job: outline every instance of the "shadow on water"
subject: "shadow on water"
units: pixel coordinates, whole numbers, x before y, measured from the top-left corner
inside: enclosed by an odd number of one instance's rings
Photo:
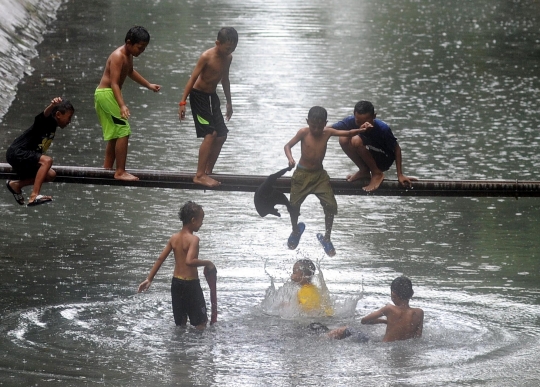
[[[51,204],[32,209],[16,206],[6,190],[0,203],[0,332],[0,385],[149,385],[249,386],[276,385],[340,386],[367,383],[378,386],[535,385],[540,375],[536,368],[540,333],[538,230],[539,203],[534,198],[429,198],[337,197],[339,209],[331,236],[338,255],[326,258],[315,235],[324,230],[324,216],[317,199],[309,197],[303,205],[301,219],[307,226],[297,252],[285,246],[290,230],[289,216],[260,218],[254,210],[252,194],[58,184],[48,184],[42,190],[56,199]],[[0,144],[4,150],[54,95],[65,95],[75,104],[76,116],[69,127],[58,132],[50,152],[57,165],[101,166],[104,146],[93,107],[93,95],[108,54],[123,41],[125,32],[133,24],[145,24],[153,37],[147,50],[134,65],[148,79],[164,86],[158,95],[127,81],[123,92],[133,117],[128,167],[194,172],[199,144],[190,118],[178,123],[177,100],[201,51],[213,45],[218,26],[234,25],[241,35],[230,72],[235,113],[229,124],[230,133],[215,172],[265,175],[287,166],[282,146],[304,125],[309,106],[325,105],[332,123],[348,115],[359,98],[374,101],[379,117],[390,124],[404,151],[404,173],[424,178],[481,179],[512,178],[535,180],[539,164],[537,127],[540,120],[538,66],[538,4],[530,1],[453,1],[445,2],[385,0],[377,3],[353,0],[339,2],[225,1],[130,1],[63,2],[31,65],[36,70],[17,85],[17,95],[0,125]],[[174,260],[169,256],[147,294],[135,292],[172,233],[181,227],[176,211],[187,199],[201,202],[207,216],[199,233],[202,258],[213,260],[218,269],[219,323],[203,332],[174,326],[170,304],[170,280]],[[306,332],[307,318],[287,318],[264,309],[265,297],[272,282],[276,292],[287,287],[292,266],[299,255],[320,262],[329,294],[336,300],[355,300],[354,305],[345,303],[347,312],[323,320],[330,328],[348,324],[365,332],[371,340],[366,344],[331,340]],[[412,279],[415,291],[411,304],[425,310],[424,336],[416,341],[382,344],[383,326],[359,326],[360,317],[390,302],[390,280],[403,273]],[[343,177],[355,168],[332,139],[329,143],[324,165],[331,177]],[[396,178],[393,166],[386,177]]]

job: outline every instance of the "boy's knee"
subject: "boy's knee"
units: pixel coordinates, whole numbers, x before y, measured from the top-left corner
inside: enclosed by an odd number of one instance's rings
[[[39,164],[46,167],[50,168],[51,167],[53,163],[53,159],[51,157],[44,155],[42,155],[39,160]]]
[[[338,137],[338,139],[339,143],[342,148],[350,147],[351,145],[352,138],[346,137]],[[354,136],[357,137],[359,136]]]
[[[56,178],[56,174],[57,175],[55,170],[51,168],[48,172],[47,175],[47,181],[52,181]]]
[[[364,145],[362,140],[360,136],[353,136],[355,137],[351,138],[351,144],[354,148],[363,147]]]

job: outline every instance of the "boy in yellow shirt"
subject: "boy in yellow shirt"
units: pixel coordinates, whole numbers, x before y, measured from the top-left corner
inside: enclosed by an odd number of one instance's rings
[[[312,279],[315,273],[316,268],[313,262],[308,259],[301,259],[294,264],[293,268],[293,272],[290,279],[301,286],[297,294],[297,299],[301,310],[306,313],[323,312],[327,316],[333,315],[333,310],[327,297],[321,294],[320,290],[316,285],[312,283]]]

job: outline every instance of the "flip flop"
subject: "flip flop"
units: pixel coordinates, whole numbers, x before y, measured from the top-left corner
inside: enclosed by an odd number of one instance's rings
[[[11,180],[7,180],[6,185],[7,188],[12,194],[16,201],[19,205],[24,205],[25,200],[23,195],[22,192],[18,193],[13,190],[13,189],[10,185]]]
[[[301,237],[305,229],[305,224],[301,221],[298,225],[299,233],[297,234],[293,232],[289,236],[287,244],[289,248],[290,249],[295,250],[298,245]]]
[[[52,201],[52,198],[46,197],[42,195],[37,195],[34,201],[28,203],[27,206],[30,207],[31,207],[43,204]]]
[[[333,245],[331,241],[326,241],[321,233],[317,233],[317,238],[323,247],[326,254],[331,257],[335,256],[336,252]]]

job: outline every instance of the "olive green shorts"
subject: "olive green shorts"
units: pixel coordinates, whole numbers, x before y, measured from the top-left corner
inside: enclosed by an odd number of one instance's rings
[[[121,117],[120,108],[115,98],[111,88],[99,88],[95,90],[94,100],[96,113],[102,127],[104,140],[107,141],[129,136],[131,133],[129,122]]]
[[[324,169],[316,170],[308,170],[299,165],[298,165],[293,174],[291,181],[290,203],[293,208],[299,211],[301,205],[309,194],[313,194],[317,196],[322,206],[325,213],[336,215],[338,211],[337,203],[331,186],[329,177],[327,173]]]

